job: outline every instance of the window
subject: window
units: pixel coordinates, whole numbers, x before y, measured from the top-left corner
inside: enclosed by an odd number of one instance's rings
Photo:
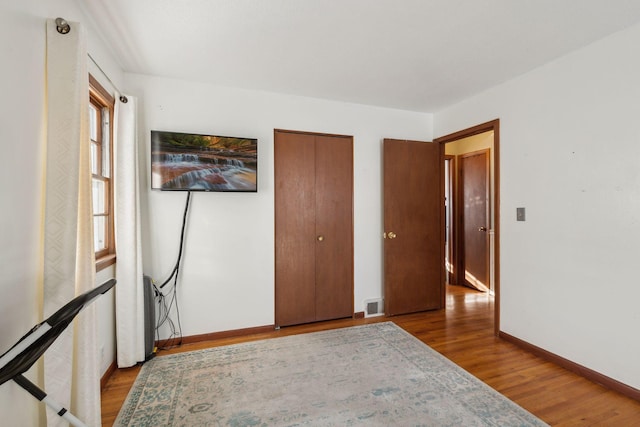
[[[112,176],[112,127],[114,103],[114,99],[90,74],[89,78],[90,84],[89,122],[90,127],[91,161],[93,210],[94,244],[96,263],[96,269],[99,270],[115,262],[113,199]]]

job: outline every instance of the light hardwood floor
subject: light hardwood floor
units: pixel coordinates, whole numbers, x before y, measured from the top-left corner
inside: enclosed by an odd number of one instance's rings
[[[616,393],[531,354],[510,343],[494,336],[493,319],[493,299],[486,294],[458,286],[448,286],[446,310],[419,313],[388,318],[348,319],[283,328],[278,331],[185,345],[179,348],[160,352],[157,357],[167,354],[274,337],[390,320],[394,322],[492,387],[551,425],[558,426],[640,426],[640,402]],[[141,367],[118,370],[111,376],[102,391],[102,426],[111,426]]]

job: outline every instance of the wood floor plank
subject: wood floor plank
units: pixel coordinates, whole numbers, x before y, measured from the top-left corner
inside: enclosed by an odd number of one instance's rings
[[[493,317],[493,299],[486,294],[464,287],[448,286],[446,310],[442,310],[391,317],[378,317],[362,319],[348,319],[297,326],[241,337],[233,337],[185,345],[178,348],[160,352],[159,355],[195,350],[256,340],[391,320],[410,333],[552,426],[640,426],[640,402],[605,388],[494,336]],[[140,367],[116,370],[107,382],[102,392],[102,425],[111,427],[139,371]]]

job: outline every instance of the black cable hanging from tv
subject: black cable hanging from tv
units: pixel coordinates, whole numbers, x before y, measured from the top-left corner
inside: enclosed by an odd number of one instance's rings
[[[174,278],[174,285],[177,284],[177,280],[183,249],[184,237],[186,224],[186,220],[190,201],[191,194],[190,190],[187,194],[186,204],[183,216],[183,220],[180,239],[179,250],[177,261],[172,272],[168,278],[160,285],[160,289],[164,288],[171,279]]]
[[[157,346],[161,349],[167,349],[176,346],[182,345],[182,334],[179,307],[177,293],[177,286],[183,250],[187,216],[192,192],[188,191],[186,200],[181,231],[178,257],[175,266],[167,279],[158,287],[154,285],[155,294],[158,300],[158,306],[160,314],[157,318],[156,329],[157,340],[159,341],[159,330],[162,325],[168,322],[171,333],[162,345]],[[171,291],[171,299],[167,305],[166,296],[162,291],[165,286],[170,283],[173,278],[173,287]],[[170,316],[170,311],[175,303],[177,323],[177,328]],[[175,340],[179,341],[176,344]]]

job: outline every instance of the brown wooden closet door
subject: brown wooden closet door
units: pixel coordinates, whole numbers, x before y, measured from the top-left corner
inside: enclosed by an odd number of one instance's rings
[[[275,161],[275,247],[275,315],[276,327],[353,316],[353,141],[351,137],[332,136],[282,131],[276,131],[274,147]]]
[[[316,136],[316,321],[348,317],[353,315],[353,218],[352,198],[353,192],[353,145],[351,137]]]
[[[309,135],[277,132],[274,145],[275,173],[275,283],[276,325],[289,325],[315,321],[315,153],[314,137]]]

